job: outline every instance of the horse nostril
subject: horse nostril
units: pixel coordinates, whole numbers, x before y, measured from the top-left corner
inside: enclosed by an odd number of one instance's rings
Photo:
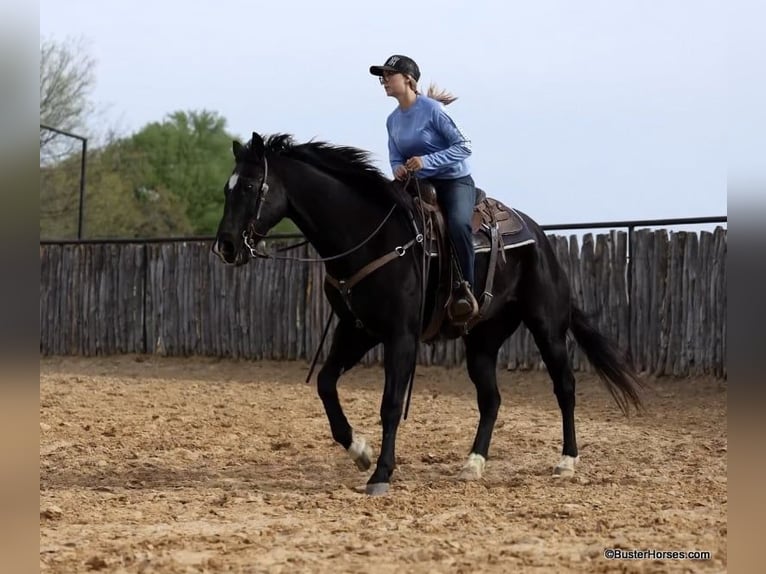
[[[225,239],[219,238],[215,243],[213,247],[213,252],[217,255],[221,257],[226,261],[229,262],[233,259],[234,255],[235,249],[233,242],[229,240]]]
[[[219,247],[223,255],[229,257],[233,256],[234,252],[234,246],[232,242],[227,240],[220,240],[219,243]]]

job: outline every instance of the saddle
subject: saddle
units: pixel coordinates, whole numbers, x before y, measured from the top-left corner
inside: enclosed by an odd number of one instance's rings
[[[448,310],[452,301],[454,278],[459,275],[457,264],[452,254],[445,218],[438,203],[435,189],[431,183],[421,180],[409,182],[405,189],[414,199],[418,218],[422,217],[425,224],[424,245],[426,252],[438,265],[436,294],[430,320],[421,336],[422,342],[430,342],[436,339],[445,328],[451,331],[458,330],[465,333],[483,318],[490,306],[493,297],[492,290],[496,270],[506,262],[505,250],[535,242],[519,214],[499,201],[487,196],[483,190],[477,187],[472,223],[474,252],[479,253],[490,253],[485,284],[479,298],[479,313],[467,323],[455,323]]]

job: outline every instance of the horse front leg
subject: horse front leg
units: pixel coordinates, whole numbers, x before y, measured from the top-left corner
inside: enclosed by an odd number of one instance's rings
[[[378,342],[364,331],[347,322],[341,321],[335,330],[332,345],[327,359],[317,376],[317,390],[326,412],[334,440],[342,446],[360,471],[365,471],[370,468],[373,455],[372,449],[363,437],[355,434],[344,413],[339,400],[337,389],[337,382],[341,375],[358,363],[367,351]]]
[[[401,419],[405,394],[414,364],[417,339],[409,333],[396,337],[384,344],[384,354],[385,384],[380,413],[383,430],[381,451],[378,459],[376,468],[369,480],[366,489],[367,494],[374,495],[380,495],[385,493],[389,490],[391,478],[395,465],[395,444],[398,427]]]

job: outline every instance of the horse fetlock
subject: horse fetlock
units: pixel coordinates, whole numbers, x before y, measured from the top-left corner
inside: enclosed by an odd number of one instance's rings
[[[372,449],[363,437],[352,434],[352,442],[347,451],[350,457],[360,471],[366,471],[371,467],[373,455]]]
[[[461,480],[478,480],[482,478],[486,464],[486,460],[483,455],[471,452],[458,477]]]
[[[564,455],[554,469],[553,473],[553,477],[570,477],[574,475],[575,467],[579,460],[579,456],[574,457],[566,455]]]

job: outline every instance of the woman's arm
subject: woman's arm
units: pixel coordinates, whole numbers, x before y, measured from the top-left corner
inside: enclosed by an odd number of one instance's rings
[[[423,168],[437,168],[447,166],[461,161],[470,156],[472,152],[471,141],[462,131],[446,111],[443,106],[438,106],[434,111],[432,120],[434,127],[438,133],[440,133],[449,144],[448,148],[422,156]]]

